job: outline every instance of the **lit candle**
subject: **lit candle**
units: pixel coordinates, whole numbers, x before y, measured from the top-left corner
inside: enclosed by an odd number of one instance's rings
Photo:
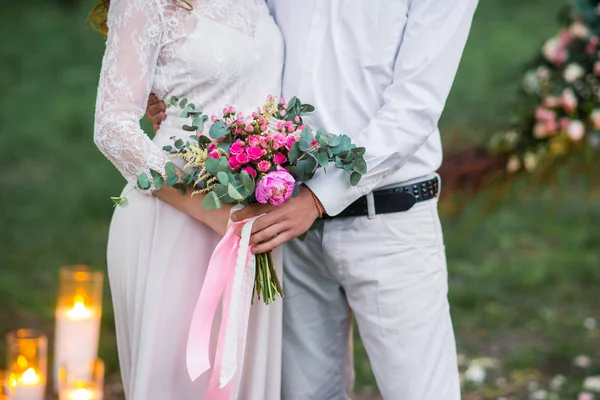
[[[20,376],[14,373],[12,373],[9,377],[8,383],[10,392],[10,400],[43,400],[44,396],[45,386],[43,380],[34,368],[28,368]]]
[[[60,395],[60,400],[102,400],[102,393],[98,390],[94,388],[76,388],[78,389],[66,390]]]
[[[56,313],[55,371],[55,378],[57,379],[59,366],[64,366],[71,377],[77,380],[87,381],[91,379],[93,361],[96,359],[98,346],[101,314],[100,310],[86,306],[83,296],[75,296],[72,307],[58,307]]]

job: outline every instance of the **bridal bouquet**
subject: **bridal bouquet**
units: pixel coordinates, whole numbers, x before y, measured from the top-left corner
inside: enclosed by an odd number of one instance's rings
[[[177,188],[184,194],[191,190],[191,195],[205,194],[202,204],[206,210],[219,209],[224,203],[248,205],[256,202],[277,205],[281,204],[297,194],[301,183],[310,180],[317,169],[331,164],[348,171],[350,183],[356,186],[366,171],[365,148],[356,147],[348,136],[331,134],[320,129],[315,131],[303,122],[303,115],[314,111],[314,107],[303,103],[295,97],[286,102],[284,98],[269,96],[264,104],[249,115],[238,112],[232,107],[224,108],[220,116],[214,115],[209,118],[202,109],[185,99],[171,98],[166,101],[168,107],[177,107],[181,109],[180,117],[188,121],[181,129],[193,133],[186,141],[173,137],[174,143],[163,148],[173,157],[179,157],[185,161],[184,175],[178,174],[174,164],[167,161],[164,175],[152,169],[149,177],[145,172],[138,177],[137,186],[145,190],[153,187],[158,190],[165,184]],[[270,254],[257,254],[254,293],[267,304],[284,295]],[[115,203],[124,202],[123,198],[116,198]],[[208,136],[203,133],[208,127]]]

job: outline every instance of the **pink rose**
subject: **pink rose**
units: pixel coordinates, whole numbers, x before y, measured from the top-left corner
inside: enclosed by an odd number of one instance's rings
[[[217,146],[215,143],[210,143],[207,149],[207,150],[209,153],[215,150]]]
[[[231,145],[229,150],[231,155],[234,156],[236,156],[243,153],[245,149],[244,144],[241,140],[238,140],[232,144]]]
[[[252,135],[247,138],[247,143],[248,145],[253,147],[258,146],[260,146],[260,141],[261,137],[257,135]]]
[[[279,113],[281,117],[285,117],[285,116],[287,113],[285,109],[281,109],[279,112]]]
[[[263,204],[269,203],[275,205],[279,205],[288,200],[291,196],[294,190],[295,182],[291,174],[286,169],[278,169],[280,170],[270,172],[256,184],[255,193],[257,201]]]
[[[279,134],[272,135],[271,138],[273,142],[273,149],[277,150],[285,146],[287,142],[287,139],[285,135],[278,133]]]
[[[546,109],[542,107],[538,107],[536,110],[535,115],[537,120],[542,121],[554,120],[556,117],[555,113],[553,111]]]
[[[239,163],[241,165],[247,164],[250,161],[248,155],[247,155],[244,153],[240,153],[235,156],[237,163]]]
[[[534,130],[534,137],[540,139],[544,138],[549,135],[547,134],[549,133],[547,128],[545,124],[540,122],[539,122],[535,125]]]
[[[262,161],[257,164],[259,171],[266,173],[271,167],[271,163],[267,161]]]
[[[254,132],[254,127],[250,124],[248,124],[245,129],[246,131],[246,132],[250,133]]]
[[[255,161],[259,159],[263,156],[263,149],[260,147],[254,146],[247,149],[246,152],[247,155],[250,160]]]
[[[269,149],[270,148],[269,141],[271,140],[271,136],[263,136],[261,137],[260,138],[260,146],[265,149]]]
[[[218,151],[215,150],[211,151],[208,155],[208,157],[216,159],[219,159],[220,157],[220,155]]]
[[[248,166],[248,167],[243,168],[242,170],[247,172],[251,177],[256,178],[257,176],[257,171],[253,168]]]
[[[549,97],[544,98],[543,103],[544,106],[550,108],[558,107],[561,103],[561,99],[557,97],[551,96],[547,96]]]
[[[282,153],[279,152],[275,154],[273,158],[273,163],[276,165],[281,165],[287,161],[287,160],[286,156]]]
[[[315,147],[318,146],[318,142],[317,140],[313,140],[311,143],[311,147]]]
[[[286,140],[286,144],[285,146],[289,152],[293,143],[297,141],[296,137],[293,136],[293,135],[289,135]]]
[[[577,108],[578,104],[578,100],[574,93],[571,89],[566,89],[563,91],[562,98],[562,105],[566,112],[572,112]]]
[[[570,123],[570,119],[566,118],[561,118],[559,122],[561,130],[564,131],[566,131],[568,128]]]
[[[236,156],[231,156],[228,161],[229,167],[233,170],[235,170],[239,168],[240,166],[239,162],[237,160]]]
[[[578,394],[577,400],[595,400],[595,396],[592,394],[588,392],[582,392]]]

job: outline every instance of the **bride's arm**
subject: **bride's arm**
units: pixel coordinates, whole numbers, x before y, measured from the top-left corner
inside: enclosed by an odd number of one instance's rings
[[[109,29],[103,61],[97,98],[94,139],[97,146],[131,184],[135,185],[140,174],[145,173],[149,175],[151,169],[164,174],[166,158],[164,152],[140,129],[139,120],[144,114],[146,103],[152,84],[160,50],[163,28],[161,0],[112,0],[108,18]],[[225,208],[215,212],[203,210],[201,204],[202,196],[183,196],[176,190],[166,186],[156,191],[152,186],[146,193],[157,197],[196,219],[208,225],[216,231],[222,234],[227,223],[229,209]]]

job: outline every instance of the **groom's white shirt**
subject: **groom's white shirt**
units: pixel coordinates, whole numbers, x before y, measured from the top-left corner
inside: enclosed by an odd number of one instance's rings
[[[438,169],[443,158],[438,123],[455,75],[469,31],[477,0],[267,0],[272,12],[284,36],[286,48],[283,90],[284,96],[296,95],[304,102],[313,104],[318,111],[309,122],[334,133],[347,133],[357,145],[367,147],[368,172],[357,187],[350,186],[347,172],[334,168],[318,172],[308,185],[323,204],[328,214],[335,215],[361,196],[375,189],[393,186],[418,177],[429,175]]]

